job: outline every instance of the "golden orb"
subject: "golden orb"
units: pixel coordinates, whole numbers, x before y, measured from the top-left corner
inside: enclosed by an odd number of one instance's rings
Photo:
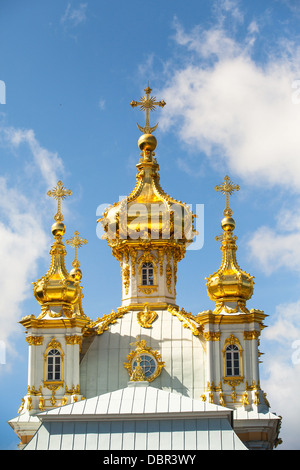
[[[224,231],[233,231],[235,227],[235,222],[233,218],[229,217],[224,217],[221,222],[221,226]]]
[[[54,237],[58,236],[62,237],[64,234],[66,230],[66,229],[65,225],[61,222],[56,222],[52,225],[51,230]]]
[[[138,143],[138,145],[141,150],[147,150],[154,151],[157,145],[157,140],[154,135],[150,134],[144,134],[139,138]]]
[[[75,268],[70,271],[70,276],[76,281],[80,281],[82,277],[82,272],[79,268]]]

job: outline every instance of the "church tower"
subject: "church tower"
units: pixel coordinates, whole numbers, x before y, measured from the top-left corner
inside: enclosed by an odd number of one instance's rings
[[[67,404],[81,399],[79,365],[80,352],[82,343],[82,332],[84,327],[89,321],[82,308],[82,288],[80,284],[82,276],[78,259],[78,248],[88,242],[80,237],[77,231],[71,239],[65,242],[75,249],[75,258],[72,264],[73,268],[69,273],[66,268],[65,263],[66,250],[63,241],[66,228],[63,222],[64,218],[61,209],[61,200],[72,194],[71,190],[66,190],[60,180],[54,189],[46,194],[58,200],[58,210],[54,217],[55,221],[51,229],[54,240],[50,250],[51,262],[48,272],[33,284],[33,293],[41,307],[41,312],[37,317],[30,315],[22,318],[20,322],[26,330],[26,340],[29,346],[28,375],[27,394],[22,398],[19,410],[20,418],[11,424],[24,444],[30,440],[36,429],[36,414],[42,411]]]
[[[259,340],[266,316],[263,311],[247,308],[247,302],[253,294],[253,277],[240,268],[236,259],[235,223],[229,203],[229,195],[240,188],[226,176],[223,183],[214,188],[226,196],[226,205],[221,223],[223,234],[216,239],[221,242],[222,260],[220,268],[207,279],[207,293],[215,305],[215,309],[193,314],[176,305],[177,266],[185,255],[187,246],[195,240],[194,215],[188,206],[165,193],[160,184],[159,167],[155,155],[157,141],[153,134],[158,124],[150,127],[149,112],[167,104],[152,97],[149,85],[143,97],[130,103],[132,107],[140,107],[146,114],[145,127],[137,126],[142,133],[138,141],[140,152],[135,187],[127,197],[107,208],[100,220],[104,230],[104,237],[120,265],[122,281],[121,304],[92,321],[83,312],[80,262],[77,249],[87,242],[76,233],[65,243],[76,249],[72,269],[69,273],[65,266],[65,246],[62,240],[66,230],[60,202],[72,193],[60,183],[47,194],[58,200],[58,209],[52,229],[54,240],[50,251],[51,264],[47,273],[34,283],[33,292],[41,307],[41,314],[24,317],[20,323],[25,327],[29,346],[28,388],[19,410],[19,416],[9,422],[18,435],[26,449],[177,450],[222,449],[270,449],[279,443],[280,418],[270,412],[265,392],[260,388],[259,365]]]
[[[246,303],[252,297],[254,280],[252,276],[241,269],[237,262],[236,255],[237,247],[236,243],[237,237],[233,233],[236,221],[232,218],[233,212],[229,204],[229,196],[241,188],[233,183],[227,175],[222,183],[214,188],[226,196],[226,206],[223,212],[224,217],[221,222],[222,234],[215,239],[221,242],[222,260],[220,268],[213,274],[208,277],[206,285],[209,298],[215,302],[215,309],[199,313],[198,318],[204,328],[203,335],[206,341],[206,390],[201,398],[212,403],[217,403],[235,410],[235,429],[238,435],[249,448],[258,448],[267,447],[269,442],[274,441],[278,430],[279,420],[267,420],[262,424],[255,420],[248,419],[250,415],[264,416],[270,406],[265,393],[260,387],[259,364],[259,343],[261,332],[265,327],[263,322],[267,315],[263,311],[255,309],[248,310]]]
[[[104,228],[106,238],[112,249],[113,254],[120,263],[123,284],[122,291],[122,307],[141,308],[141,304],[150,309],[160,306],[176,305],[176,295],[177,263],[184,257],[186,248],[192,241],[195,234],[193,230],[193,221],[194,215],[186,204],[172,198],[164,192],[160,185],[159,166],[155,157],[157,142],[153,132],[158,126],[150,127],[149,120],[149,111],[153,111],[156,106],[163,107],[166,103],[150,96],[152,90],[148,86],[145,90],[146,95],[139,102],[135,101],[130,102],[132,107],[139,106],[146,111],[146,123],[144,127],[138,126],[143,135],[139,138],[138,145],[141,151],[141,157],[137,167],[136,186],[130,194],[120,202],[107,209],[100,220]]]

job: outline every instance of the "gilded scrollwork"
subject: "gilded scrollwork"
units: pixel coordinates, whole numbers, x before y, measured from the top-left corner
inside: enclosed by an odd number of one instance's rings
[[[149,310],[149,308],[148,303],[146,303],[143,311],[138,312],[137,315],[137,320],[140,325],[145,328],[151,328],[152,324],[157,317],[157,313],[154,311]]]

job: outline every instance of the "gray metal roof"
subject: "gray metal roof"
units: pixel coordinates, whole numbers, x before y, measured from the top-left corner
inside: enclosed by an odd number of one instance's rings
[[[138,382],[126,388],[44,412],[37,415],[41,421],[41,426],[24,450],[129,450],[187,450],[210,449],[247,449],[231,428],[232,411],[223,407],[162,390]]]

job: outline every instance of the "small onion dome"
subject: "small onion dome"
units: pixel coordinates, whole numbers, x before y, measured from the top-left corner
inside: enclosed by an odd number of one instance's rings
[[[221,225],[224,232],[220,237],[216,237],[217,239],[222,241],[221,250],[223,254],[220,268],[213,274],[207,278],[207,289],[209,297],[214,301],[222,302],[229,301],[227,302],[241,301],[244,303],[251,298],[253,291],[253,276],[243,271],[239,266],[236,259],[236,249],[237,251],[236,240],[237,237],[232,235],[232,233],[235,227],[235,221],[230,217],[226,217],[221,221]]]
[[[55,237],[55,241],[52,246],[50,251],[51,259],[51,264],[47,273],[40,279],[35,282],[33,286],[33,292],[37,300],[40,304],[53,305],[69,304],[74,305],[82,296],[81,288],[78,281],[78,274],[71,276],[68,272],[65,266],[65,258],[66,252],[65,247],[61,240],[62,235],[65,233],[65,228],[64,224],[60,222],[56,222],[52,227],[52,232]]]

